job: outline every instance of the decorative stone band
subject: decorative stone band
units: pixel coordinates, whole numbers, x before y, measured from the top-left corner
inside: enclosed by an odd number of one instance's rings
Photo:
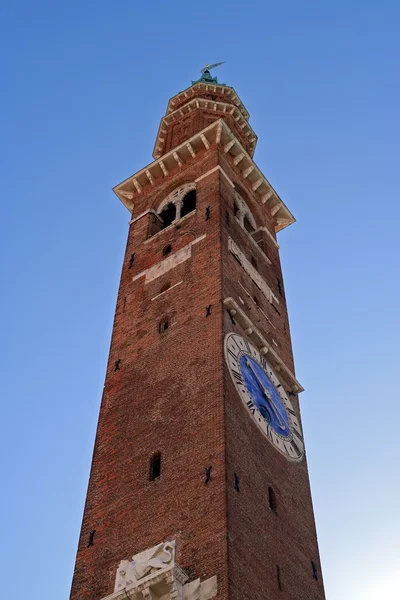
[[[246,272],[268,300],[271,304],[275,303],[275,304],[279,305],[279,301],[278,299],[256,269],[253,266],[240,249],[238,245],[234,242],[232,238],[228,238],[228,247],[231,252]]]
[[[294,217],[265,177],[224,120],[219,119],[164,155],[113,188],[116,195],[132,213],[134,206],[135,198],[144,193],[143,188],[148,185],[152,186],[167,176],[170,169],[179,168],[193,159],[193,155],[202,149],[209,148],[212,144],[221,145],[223,152],[235,159],[240,156],[241,160],[235,167],[240,170],[242,176],[247,179],[260,203],[267,206],[274,219],[275,232],[278,232],[295,221]]]
[[[133,556],[131,560],[122,560],[117,570],[114,593],[102,599],[105,600],[210,600],[217,595],[217,577],[214,576],[202,583],[199,578],[190,582],[187,573],[175,563],[175,541],[164,542]]]
[[[150,282],[159,277],[171,269],[177,266],[191,257],[192,250],[192,246],[206,238],[206,234],[205,234],[195,239],[185,246],[158,263],[134,276],[131,281],[134,281],[141,277],[145,276],[145,284]]]
[[[167,108],[167,114],[169,114],[176,110],[176,105],[183,100],[188,100],[191,96],[195,95],[197,90],[201,89],[207,92],[216,92],[226,96],[229,102],[230,102],[237,106],[246,119],[248,120],[250,116],[249,113],[245,107],[234,89],[229,86],[218,84],[210,84],[203,82],[197,82],[170,99]]]
[[[279,374],[280,373],[290,386],[290,392],[299,393],[305,390],[297,380],[294,375],[277,353],[266,340],[250,319],[232,298],[228,296],[223,302],[236,322],[238,323],[264,356],[268,354],[267,359]]]

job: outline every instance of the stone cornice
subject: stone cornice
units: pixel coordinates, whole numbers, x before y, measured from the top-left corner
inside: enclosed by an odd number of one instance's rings
[[[255,195],[261,204],[265,203],[274,219],[275,232],[278,232],[294,222],[295,218],[280,198],[269,182],[243,147],[235,135],[223,119],[218,119],[210,125],[147,166],[113,188],[114,192],[131,213],[136,198],[140,197],[145,186],[154,186],[157,181],[166,177],[171,170],[191,161],[200,150],[209,149],[212,144],[219,145],[224,153],[231,156],[234,164],[244,178],[248,180]]]
[[[243,135],[249,138],[250,151],[250,155],[253,156],[257,141],[257,137],[254,131],[243,114],[240,109],[227,99],[227,103],[220,100],[209,100],[199,97],[194,97],[182,106],[169,113],[161,120],[153,152],[153,156],[156,160],[161,157],[165,146],[167,127],[172,122],[181,117],[189,114],[194,110],[198,109],[209,110],[221,112],[231,115],[234,120],[238,123],[238,127],[243,130]]]
[[[250,118],[250,115],[237,94],[233,88],[225,85],[205,83],[206,82],[197,82],[176,95],[169,100],[167,108],[167,114],[171,113],[175,110],[178,103],[183,102],[187,99],[189,100],[193,96],[200,90],[207,92],[212,92],[224,95],[228,98],[230,102],[237,106],[247,120]]]
[[[290,391],[297,394],[305,390],[298,381],[293,373],[263,336],[250,319],[234,300],[230,297],[223,299],[224,304],[229,311],[231,315],[238,323],[249,337],[256,345],[263,356],[267,355],[266,359],[277,372],[289,383]]]

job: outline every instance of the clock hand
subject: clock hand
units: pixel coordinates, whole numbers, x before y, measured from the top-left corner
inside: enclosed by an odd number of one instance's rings
[[[285,429],[286,425],[277,409],[269,391],[265,387],[260,380],[250,361],[246,357],[246,365],[252,372],[256,379],[257,383],[262,391],[263,394],[276,417],[278,422],[279,428],[283,430]]]
[[[252,367],[251,363],[246,358],[246,365],[252,372],[256,380],[258,386],[263,396],[266,397],[265,391],[263,386],[257,375]],[[270,407],[270,403],[268,400],[268,398],[266,398],[268,407]],[[274,410],[274,415],[275,413],[274,407],[271,408]]]

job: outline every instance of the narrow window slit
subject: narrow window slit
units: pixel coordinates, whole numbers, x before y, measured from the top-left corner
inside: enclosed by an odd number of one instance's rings
[[[149,477],[150,481],[153,481],[161,476],[161,455],[162,454],[158,453],[153,455],[150,461],[150,472]]]
[[[279,565],[276,565],[276,573],[278,589],[281,591],[283,590],[282,585],[281,570]]]
[[[277,508],[277,501],[275,492],[271,485],[268,488],[268,500],[269,508],[274,512],[276,512]]]
[[[206,475],[205,482],[203,483],[207,484],[210,480],[211,482],[211,475],[212,465],[207,466],[209,467],[205,467],[205,471]]]
[[[318,570],[315,562],[313,561],[311,561],[312,568],[313,574],[313,578],[316,580],[318,580]]]
[[[94,529],[89,531],[89,537],[87,546],[88,548],[94,545],[94,536],[96,532],[96,530]]]

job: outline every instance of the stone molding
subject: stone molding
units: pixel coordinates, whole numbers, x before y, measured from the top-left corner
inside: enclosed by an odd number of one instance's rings
[[[168,255],[169,256],[148,269],[142,271],[133,277],[132,280],[133,282],[141,277],[145,276],[145,284],[147,284],[190,258],[192,253],[192,246],[206,238],[206,234],[203,234],[176,252]]]
[[[217,166],[204,173],[196,179],[195,178],[195,183],[197,183],[203,179],[207,177],[217,171],[221,172],[225,177],[230,185],[234,188],[235,187],[233,183],[227,174],[220,165],[217,165]]]
[[[293,373],[267,341],[251,320],[239,306],[235,300],[231,297],[227,297],[222,301],[231,315],[235,320],[243,329],[248,336],[254,343],[259,350],[264,356],[268,354],[268,360],[275,369],[290,385],[290,391],[298,394],[305,390],[298,381]]]
[[[279,306],[279,300],[276,296],[263,278],[247,258],[233,239],[229,237],[228,240],[228,247],[230,251],[243,268],[263,294],[266,298],[271,304],[275,304]]]
[[[212,144],[220,146],[224,154],[230,155],[235,161],[240,155],[240,161],[234,167],[240,171],[241,176],[247,180],[255,194],[256,199],[263,205],[265,205],[273,217],[275,230],[277,232],[295,222],[295,218],[286,206],[232,131],[223,119],[218,119],[210,125],[164,155],[113,188],[114,192],[129,211],[133,211],[135,199],[142,195],[144,186],[154,186],[158,181],[162,181],[168,176],[170,169],[180,168],[185,164],[192,161],[198,151],[210,148]]]
[[[168,103],[166,114],[170,114],[176,110],[176,105],[181,102],[189,100],[190,95],[194,96],[198,90],[203,90],[206,92],[212,92],[224,95],[236,106],[237,106],[246,119],[249,121],[250,115],[234,89],[232,87],[216,83],[210,84],[203,82],[196,82],[196,83],[187,88],[170,99]]]

